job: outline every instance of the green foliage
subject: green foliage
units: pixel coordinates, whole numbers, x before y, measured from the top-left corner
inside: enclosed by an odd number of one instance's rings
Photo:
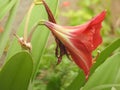
[[[78,74],[78,70],[79,70],[76,65],[65,57],[64,56],[62,62],[58,65],[56,65],[57,61],[57,59],[54,54],[55,44],[53,44],[51,45],[45,49],[45,51],[43,57],[42,57],[40,65],[38,74],[37,75],[36,82],[34,82],[34,87],[35,89],[33,90],[38,90],[35,88],[42,88],[40,89],[45,90],[49,88],[47,87],[52,88],[60,88],[60,90],[66,90],[66,88]],[[50,87],[50,83],[52,84]],[[58,82],[59,80],[59,84]]]
[[[29,84],[33,69],[33,61],[31,55],[26,52],[20,52],[16,54],[9,59],[7,63],[6,61],[6,64],[5,64],[0,72],[0,90],[27,90]]]
[[[2,12],[1,14],[0,12],[0,19],[4,17],[6,13],[10,12],[10,14],[7,21],[5,25],[4,31],[1,35],[0,33],[0,59],[4,51],[4,49],[6,45],[8,40],[9,40],[9,36],[11,32],[12,22],[13,24],[14,18],[16,14],[17,7],[19,3],[19,0],[13,0],[7,3],[7,0],[5,0],[5,2],[4,3],[0,3],[1,4],[1,8],[0,9]],[[5,3],[5,7],[4,5]]]
[[[55,76],[51,78],[50,79],[47,86],[46,90],[61,90],[61,78],[59,77],[55,77]]]
[[[93,66],[91,70],[91,74],[95,71],[97,67],[103,63],[111,54],[112,56],[113,51],[114,51],[120,47],[120,39],[118,39],[112,43],[102,51],[96,60],[96,62]]]
[[[33,77],[35,77],[37,70],[39,66],[39,63],[45,47],[48,37],[49,33],[49,31],[46,27],[42,26],[41,26],[37,28],[33,35],[32,40],[32,55],[34,62],[35,66],[34,64],[34,70]],[[34,6],[33,10],[32,10],[30,19],[28,28],[28,32],[30,32],[31,29],[34,25],[35,24],[39,22],[40,20],[47,19],[47,14],[43,6],[44,5],[36,5],[38,6]],[[11,45],[7,55],[7,58],[11,57],[11,56],[20,51],[21,51],[21,48],[18,42],[17,41],[16,37],[13,41],[13,43]],[[58,1],[57,0],[53,2],[55,3],[52,2],[52,1],[46,0],[46,2],[49,6],[50,5],[52,6],[50,7],[54,14],[55,14],[57,6]],[[23,36],[23,33],[25,25],[25,18],[22,23],[21,24],[21,25],[17,34],[20,36]]]
[[[116,54],[107,59],[102,65],[100,65],[89,79],[88,82],[87,82],[82,90],[111,90],[112,88],[116,88],[114,89],[119,90],[120,88],[120,53]]]
[[[8,13],[16,3],[18,1],[16,0],[11,0],[13,1],[5,0],[4,2],[1,0],[0,3],[0,12],[1,10],[0,17],[0,21],[6,14],[7,13]]]

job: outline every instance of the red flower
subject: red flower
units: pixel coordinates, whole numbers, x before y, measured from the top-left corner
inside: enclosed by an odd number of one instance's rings
[[[86,76],[87,77],[88,77],[90,70],[91,67],[93,63],[92,62],[92,51],[96,49],[98,45],[102,42],[102,39],[100,35],[101,24],[105,17],[106,12],[104,11],[97,16],[92,19],[88,22],[84,24],[76,26],[62,26],[58,25],[53,22],[53,23],[48,21],[44,21],[44,24],[51,30],[53,34],[57,39],[57,43],[60,48],[60,56],[64,55],[65,54],[70,55],[73,60],[84,72]],[[63,44],[63,49],[62,47]]]

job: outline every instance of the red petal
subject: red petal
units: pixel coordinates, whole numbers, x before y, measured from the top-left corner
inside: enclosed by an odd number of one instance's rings
[[[100,35],[100,30],[102,25],[101,25],[103,20],[104,20],[106,13],[106,11],[103,11],[103,12],[93,19],[93,20],[90,25],[94,30],[95,28],[95,32],[93,36],[93,46],[94,44],[93,50],[97,48],[96,47],[102,42],[102,37]]]
[[[92,21],[91,24],[92,25],[100,24],[104,19],[106,14],[106,11],[104,11],[102,12],[91,20]]]
[[[88,50],[92,52],[95,48],[96,50],[96,48],[102,41],[102,39],[100,35],[101,24],[105,17],[106,12],[104,10],[102,13],[95,17],[90,21],[85,24],[81,25],[82,26],[77,26],[77,29],[79,29],[73,32],[74,35],[72,36],[76,36],[73,38],[79,38],[80,41],[85,45]],[[68,28],[70,28],[69,26]]]
[[[71,44],[72,42],[73,46],[71,45],[72,46],[68,46],[68,50],[71,56],[77,65],[82,69],[83,69],[84,72],[87,77],[89,74],[90,69],[92,65],[92,57],[91,52],[89,52],[85,45],[82,43],[81,43],[79,39],[71,39]]]

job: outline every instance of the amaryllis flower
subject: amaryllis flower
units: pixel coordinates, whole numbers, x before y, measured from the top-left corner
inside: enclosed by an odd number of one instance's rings
[[[60,45],[58,44],[63,45],[63,49],[62,46],[60,47],[60,51],[63,51],[63,54],[61,55],[67,54],[67,55],[69,54],[73,60],[84,72],[86,76],[87,77],[88,77],[90,70],[91,67],[93,63],[92,56],[92,51],[96,49],[99,44],[101,44],[102,40],[101,36],[100,35],[100,30],[102,25],[101,25],[103,20],[104,20],[106,12],[104,11],[86,23],[81,25],[75,26],[61,26],[52,22],[48,21],[44,21],[44,23],[51,31],[57,39],[59,41],[57,42],[58,46]],[[60,44],[61,42],[62,44]]]

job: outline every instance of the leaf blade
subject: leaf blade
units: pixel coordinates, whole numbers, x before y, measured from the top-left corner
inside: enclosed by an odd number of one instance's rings
[[[114,55],[107,59],[102,65],[97,68],[97,69],[89,79],[85,86],[84,86],[83,90],[111,90],[112,87],[117,88],[115,89],[119,90],[120,86],[120,76],[119,78],[120,74],[120,60],[119,62],[120,57],[120,53],[118,53]]]
[[[26,52],[20,52],[16,54],[9,59],[7,63],[6,61],[6,63],[2,69],[0,73],[0,89],[3,90],[27,90],[30,80],[30,78],[32,74],[33,66],[33,62],[31,56],[31,55]]]
[[[3,6],[0,7],[1,12],[0,15],[0,20],[5,16],[7,12],[11,10],[11,9],[15,4],[17,0],[13,0],[7,3],[6,1],[5,5],[3,2]]]
[[[8,20],[5,26],[5,30],[3,32],[0,36],[0,57],[1,57],[4,51],[4,49],[6,45],[9,38],[9,37],[11,30],[12,24],[14,20],[14,18],[16,14],[17,7],[19,3],[19,0],[18,1],[17,0],[15,4],[12,8],[10,14],[8,18]]]
[[[98,66],[102,64],[112,53],[114,51],[120,47],[120,39],[118,39],[116,40],[107,47],[102,51],[97,59],[95,64],[93,65],[91,69],[91,73],[89,74],[92,74]]]

